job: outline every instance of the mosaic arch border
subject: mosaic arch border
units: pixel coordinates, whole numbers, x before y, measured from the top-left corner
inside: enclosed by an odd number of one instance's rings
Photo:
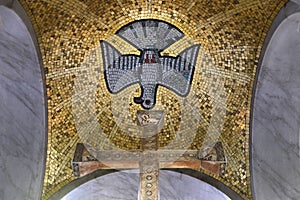
[[[41,190],[38,195],[40,200],[42,196],[42,190],[45,172],[46,164],[47,148],[48,138],[47,140],[48,134],[48,108],[47,104],[46,85],[46,81],[44,70],[44,65],[42,61],[42,57],[40,49],[38,40],[38,36],[35,31],[33,23],[30,18],[21,4],[18,0],[1,0],[0,5],[12,10],[22,21],[27,29],[29,33],[34,46],[40,69],[41,73],[42,82],[43,88],[43,92],[44,106],[45,104],[44,110],[45,116],[44,121],[45,123],[43,141],[44,141],[42,145],[43,147],[43,153],[42,151],[43,157],[43,165],[42,170],[40,173],[42,174],[40,182]]]
[[[199,171],[198,171],[191,169],[169,169],[165,168],[167,169],[160,169],[163,170],[167,170],[172,171],[190,176],[197,179],[209,184],[225,194],[230,198],[236,200],[243,200],[243,199],[238,193],[233,190],[228,186],[220,181],[210,176]],[[111,169],[104,169],[106,170],[101,169],[103,170],[98,170],[89,174],[85,176],[74,180],[60,188],[59,190],[49,197],[49,200],[58,200],[62,198],[67,194],[81,185],[82,185],[92,180],[100,177],[106,175],[114,173],[119,172],[119,170]],[[129,26],[129,25],[134,23],[137,21],[144,21],[148,20],[161,21],[158,19],[154,19],[151,18],[147,19],[141,19],[134,21],[131,22],[124,26]],[[116,32],[117,34],[122,28],[122,27]],[[164,21],[165,23],[170,24],[172,24],[166,21]],[[174,26],[176,29],[180,30],[178,27]]]
[[[252,144],[256,141],[253,141],[253,122],[254,118],[253,113],[255,104],[255,100],[258,83],[259,76],[261,72],[263,61],[264,59],[271,40],[273,36],[278,29],[281,24],[285,22],[286,19],[295,14],[300,14],[300,1],[298,0],[289,0],[280,10],[277,15],[274,19],[268,31],[263,44],[259,58],[257,66],[256,74],[255,74],[253,86],[251,103],[250,110],[249,132],[249,142],[250,150],[249,148],[250,166],[250,174],[251,184],[252,198],[253,200],[257,200],[256,196],[256,192],[255,188],[259,188],[259,184],[255,184],[254,181],[254,172],[253,174],[254,168],[254,163],[253,150],[253,146]]]

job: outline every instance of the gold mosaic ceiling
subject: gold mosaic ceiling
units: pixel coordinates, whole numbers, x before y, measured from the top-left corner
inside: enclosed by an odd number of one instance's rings
[[[133,85],[117,94],[111,94],[105,85],[100,40],[110,41],[124,54],[138,54],[137,50],[115,35],[116,31],[128,23],[142,19],[159,19],[174,25],[184,33],[185,37],[164,51],[165,55],[176,55],[193,43],[201,45],[190,93],[187,97],[181,97],[166,88],[158,87],[155,110],[164,109],[166,114],[164,128],[158,135],[160,149],[199,149],[207,144],[218,141],[222,141],[228,162],[225,177],[220,177],[201,169],[200,171],[211,176],[227,185],[245,199],[251,199],[249,159],[249,123],[252,89],[258,61],[264,38],[273,19],[286,1],[280,0],[185,0],[97,0],[20,0],[31,19],[38,37],[44,68],[48,101],[48,144],[46,168],[43,191],[43,199],[47,199],[65,185],[75,179],[72,174],[71,163],[76,144],[80,142],[87,142],[105,149],[113,149],[134,150],[140,148],[140,139],[136,136],[135,112],[144,108],[133,102],[133,98],[141,93],[139,85]]]

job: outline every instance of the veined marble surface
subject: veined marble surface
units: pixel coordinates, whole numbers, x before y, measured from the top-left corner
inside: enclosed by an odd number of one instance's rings
[[[254,104],[252,130],[253,160],[253,179],[255,200],[300,200],[300,152],[299,148],[300,140],[299,136],[300,128],[300,12],[290,16],[282,22],[272,37],[263,60],[258,79],[257,87]]]
[[[0,115],[0,200],[35,200],[40,199],[42,186],[45,146],[45,110],[43,89],[41,72],[37,57],[36,51],[29,33],[21,19],[17,16],[15,12],[3,6],[0,6]]]
[[[99,200],[97,199],[106,200],[138,200],[139,176],[138,170],[130,170],[126,171],[122,171],[102,176],[92,180],[78,187],[69,193],[60,200]],[[208,184],[202,181],[186,175],[171,171],[161,170],[159,176],[160,200],[230,200],[225,194]]]

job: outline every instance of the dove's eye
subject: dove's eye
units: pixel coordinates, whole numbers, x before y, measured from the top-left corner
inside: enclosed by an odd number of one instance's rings
[[[147,99],[145,102],[146,105],[150,105],[151,104],[151,100]]]

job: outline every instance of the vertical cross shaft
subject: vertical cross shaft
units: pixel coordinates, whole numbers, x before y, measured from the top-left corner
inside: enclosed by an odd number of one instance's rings
[[[148,110],[146,114],[143,112],[137,113],[139,121],[139,125],[142,129],[142,133],[141,144],[142,152],[141,159],[139,163],[140,171],[140,181],[139,196],[139,200],[158,200],[158,194],[159,190],[158,187],[159,165],[159,160],[156,152],[158,149],[158,139],[157,134],[161,128],[163,123],[162,124],[163,118],[163,112],[152,111],[156,114],[153,119]]]
[[[157,159],[157,155],[155,152],[157,149],[157,137],[158,136],[155,135],[143,138],[142,139],[142,147],[143,151],[139,165],[140,165],[140,193],[139,200],[158,200],[158,184],[159,164],[159,160]]]

